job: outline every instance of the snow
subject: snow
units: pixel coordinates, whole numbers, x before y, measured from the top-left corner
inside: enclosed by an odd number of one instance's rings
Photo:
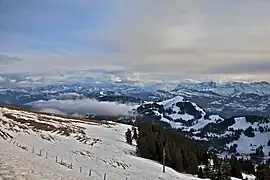
[[[178,102],[183,102],[184,98],[181,96],[176,96],[176,97],[163,101],[157,104],[164,105],[166,109],[167,106],[168,107],[170,107],[174,104]]]
[[[204,141],[208,141],[208,139],[207,138],[203,138],[195,136],[192,136],[192,139],[197,140]]]
[[[246,178],[249,180],[254,180],[257,178],[253,175],[249,175],[244,173],[242,173],[243,179],[247,179]],[[231,180],[240,180],[242,179],[232,177]]]
[[[183,123],[171,121],[163,117],[162,116],[161,121],[168,123],[169,125],[170,123],[171,128],[176,129],[181,129],[186,127],[181,124]]]
[[[218,101],[214,101],[209,104],[215,104],[219,105],[223,104]]]
[[[243,179],[247,179],[246,178],[249,180],[255,180],[256,178],[256,176],[247,174],[246,173],[242,173]]]
[[[40,180],[63,179],[74,180],[78,179],[82,179],[84,178],[82,174],[76,173],[73,171],[58,165],[51,160],[42,158],[34,154],[27,153],[20,149],[13,146],[6,141],[0,140],[0,179],[14,179],[33,180],[37,180],[42,179]]]
[[[222,134],[210,133],[208,131],[207,136],[208,137],[227,137],[233,134],[233,132],[227,131]]]
[[[127,128],[132,128],[128,125],[110,122],[106,123],[98,123],[75,119],[66,119],[62,117],[58,117],[46,115],[49,119],[40,119],[37,121],[37,116],[43,116],[43,115],[22,111],[14,110],[10,110],[6,108],[0,108],[0,130],[1,130],[13,136],[13,139],[4,140],[0,139],[0,176],[3,178],[13,178],[30,180],[55,179],[89,179],[88,173],[90,168],[92,171],[92,175],[90,179],[103,179],[105,172],[108,180],[117,180],[122,179],[135,180],[139,179],[146,180],[158,179],[185,180],[200,180],[192,175],[178,173],[170,168],[166,168],[166,173],[162,173],[162,165],[156,162],[135,156],[136,150],[135,144],[129,146],[125,141],[124,134]],[[53,123],[57,127],[71,127],[74,131],[67,137],[56,132],[40,130],[36,130],[30,126],[25,129],[20,129],[21,124],[14,119],[10,119],[4,116],[7,113],[19,115],[33,121],[46,123],[50,124]],[[73,170],[54,162],[57,155],[58,162],[62,160],[69,165],[72,161]],[[79,135],[88,141],[86,143],[80,142],[76,139]],[[17,142],[18,145],[27,146],[28,152],[16,146]],[[10,129],[9,126],[15,125],[19,126],[16,128],[18,132]],[[52,137],[51,141],[43,139],[42,137]],[[7,124],[1,123],[1,119],[7,121]],[[77,130],[83,130],[85,136]],[[42,155],[38,156],[40,149]],[[82,172],[78,171],[82,166]],[[31,152],[34,147],[34,153]],[[47,152],[47,160],[45,157]]]
[[[202,112],[203,116],[204,115],[206,114],[203,109],[199,107],[196,103],[192,102],[190,103],[194,106],[196,110]]]
[[[266,156],[267,156],[270,151],[270,146],[267,146],[267,142],[268,142],[270,136],[270,132],[266,132],[262,133],[258,132],[253,132],[255,133],[255,137],[248,137],[243,134],[240,137],[237,141],[233,141],[232,143],[228,144],[228,147],[234,144],[237,144],[237,152],[239,152],[241,154],[248,154],[252,151],[253,151],[258,147],[261,145],[263,145],[263,150]],[[252,147],[251,145],[252,143]]]
[[[221,119],[221,120],[225,120],[218,115],[210,115],[209,118],[210,119],[214,122],[215,122]]]
[[[173,119],[175,120],[180,119],[186,120],[186,121],[194,119],[194,116],[187,114],[188,113],[182,114],[174,113],[169,115],[167,116],[169,116]]]
[[[248,128],[250,125],[252,128],[252,124],[248,122],[247,122],[245,117],[237,117],[239,118],[234,118],[235,122],[232,126],[229,126],[229,128],[233,128],[235,130],[240,129],[244,129],[244,130]]]
[[[191,129],[200,129],[202,128],[210,122],[214,121],[212,119],[208,120],[209,119],[204,119],[204,117],[206,114],[202,108],[201,108],[196,104],[192,102],[190,102],[197,111],[200,111],[203,117],[195,122],[196,123],[189,127],[184,126],[181,122],[176,122],[176,121],[181,119],[186,121],[193,120],[194,120],[195,117],[185,112],[184,114],[179,114],[180,109],[177,105],[176,107],[176,103],[180,102],[184,102],[184,98],[181,96],[177,96],[175,97],[158,103],[159,105],[163,105],[165,109],[167,109],[171,108],[173,112],[177,112],[176,113],[166,114],[164,115],[158,112],[159,111],[154,111],[154,112],[157,116],[161,116],[161,121],[168,123],[172,128],[177,129],[181,129],[185,131],[189,131]],[[165,115],[168,116],[174,120],[172,121],[164,117]],[[188,102],[190,101],[185,101]]]
[[[200,129],[204,127],[208,124],[212,122],[212,120],[209,120],[201,118],[202,119],[199,119],[196,123],[195,125],[194,123],[194,125],[189,128],[191,129]]]
[[[245,130],[249,127],[252,127],[254,129],[258,128],[260,126],[264,127],[268,127],[268,124],[264,123],[266,124],[261,124],[257,122],[253,123],[253,124],[249,122],[247,122],[245,117],[236,117],[238,118],[234,118],[235,122],[233,125],[228,127],[229,128],[231,128],[235,130],[241,129]]]
[[[180,96],[176,96],[176,97],[157,103],[160,105],[163,105],[165,109],[167,109],[171,108],[174,113],[169,114],[167,113],[164,115],[158,112],[159,111],[154,111],[154,112],[156,115],[161,117],[161,121],[168,123],[172,128],[177,129],[181,129],[184,131],[189,131],[192,129],[196,130],[201,129],[208,124],[214,122],[214,123],[219,120],[225,120],[218,115],[212,115],[208,118],[210,119],[205,119],[205,115],[206,115],[205,111],[196,104],[197,103],[190,102],[194,108],[198,111],[200,111],[202,116],[200,119],[197,120],[196,121],[194,116],[189,114],[185,112],[184,114],[179,114],[180,108],[177,106],[176,105],[177,102],[184,102],[184,98]],[[194,120],[194,124],[188,127],[180,122],[178,122],[176,121],[181,119],[186,121],[193,120]],[[165,115],[173,119],[171,120],[166,118]],[[190,101],[185,101],[188,102]]]

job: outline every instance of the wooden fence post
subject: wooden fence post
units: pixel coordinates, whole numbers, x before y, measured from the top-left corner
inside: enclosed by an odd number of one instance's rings
[[[106,180],[106,172],[104,175],[104,180]]]
[[[91,176],[92,172],[91,174],[91,169],[89,169],[89,176]]]
[[[71,161],[70,168],[70,169],[74,168],[72,167],[72,163]]]
[[[163,148],[163,173],[165,173],[165,159],[166,155],[165,146]]]
[[[56,164],[58,162],[57,157],[56,155]]]
[[[82,172],[82,167],[80,167],[80,172]]]

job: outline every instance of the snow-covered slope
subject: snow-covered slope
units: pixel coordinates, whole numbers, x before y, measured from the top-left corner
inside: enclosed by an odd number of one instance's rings
[[[172,179],[194,180],[199,179],[190,175],[178,173],[168,167],[165,174],[162,171],[162,166],[158,163],[135,156],[135,145],[129,145],[125,143],[124,132],[131,126],[110,122],[98,122],[88,121],[81,119],[72,119],[45,114],[30,112],[22,110],[4,107],[0,107],[0,179],[10,178],[23,179],[50,179],[103,179],[105,172],[107,180],[117,180],[122,179],[135,180]],[[91,168],[91,178],[88,175]],[[72,162],[72,169],[70,168]]]
[[[155,117],[159,120],[168,123],[171,127],[172,128],[176,129],[180,129],[184,131],[188,131],[192,129],[197,130],[202,128],[208,124],[214,122],[222,121],[224,119],[217,115],[207,115],[207,113],[200,107],[196,104],[192,102],[186,100],[182,97],[181,96],[177,96],[175,97],[161,102],[155,103],[148,103],[144,104],[137,109],[138,113],[145,115],[150,115]]]
[[[270,118],[266,117],[254,116],[243,116],[241,117],[233,117],[225,120],[218,123],[213,123],[209,124],[199,131],[191,135],[196,139],[201,139],[207,141],[211,141],[217,149],[221,148],[223,153],[227,154],[235,154],[241,156],[254,156],[254,157],[258,156],[257,152],[260,148],[264,153],[264,159],[270,159]]]

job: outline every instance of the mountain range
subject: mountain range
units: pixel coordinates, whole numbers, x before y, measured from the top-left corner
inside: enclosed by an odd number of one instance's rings
[[[39,101],[60,100],[94,99],[96,99],[101,102],[115,102],[119,104],[135,104],[139,105],[143,102],[154,102],[169,99],[177,96],[181,96],[201,106],[208,112],[221,115],[226,118],[233,116],[248,115],[270,116],[270,86],[268,82],[258,82],[252,83],[234,82],[223,84],[213,82],[193,83],[183,83],[170,88],[165,85],[161,86],[161,84],[146,84],[126,83],[107,81],[88,80],[87,82],[79,81],[76,83],[58,83],[49,85],[10,87],[2,86],[0,90],[0,103],[33,108],[33,102]]]

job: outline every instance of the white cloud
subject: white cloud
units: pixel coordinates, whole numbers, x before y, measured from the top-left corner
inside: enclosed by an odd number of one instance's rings
[[[84,115],[85,114],[107,115],[114,115],[112,116],[121,115],[131,115],[130,112],[135,106],[130,106],[123,104],[118,104],[114,102],[100,102],[94,99],[88,99],[66,100],[59,100],[51,99],[53,100],[45,101],[42,100],[29,103],[27,104],[34,106],[34,107],[45,111],[48,112],[73,113],[77,112],[76,113]]]

